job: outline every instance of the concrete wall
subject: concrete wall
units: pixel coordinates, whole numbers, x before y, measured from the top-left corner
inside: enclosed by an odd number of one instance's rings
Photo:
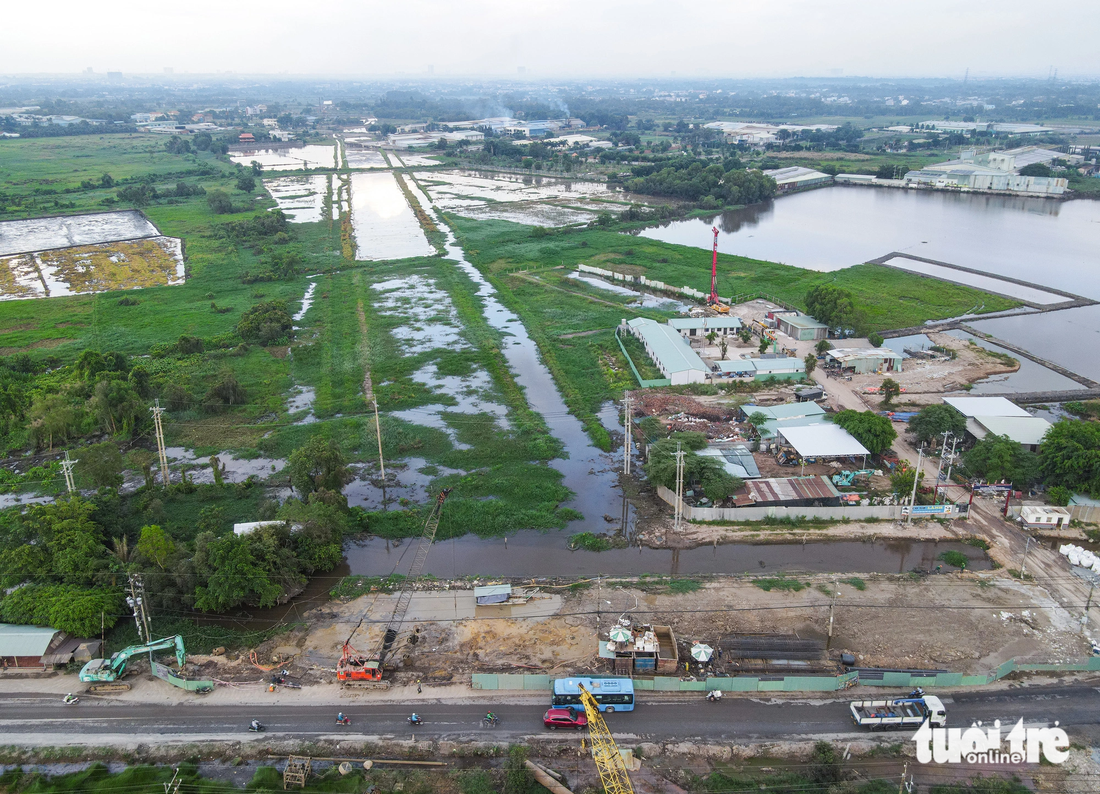
[[[850,520],[862,520],[872,518],[890,520],[900,520],[902,516],[900,505],[889,506],[885,505],[841,507],[752,507],[730,508],[704,508],[685,504],[682,512],[686,519],[700,521],[756,521],[768,518],[819,518],[839,521],[846,518]],[[659,485],[657,489],[658,495],[667,503],[675,507],[676,497],[672,490]]]
[[[1087,523],[1100,523],[1100,506],[1092,505],[1071,505],[1066,508],[1070,511],[1072,521],[1075,520]]]

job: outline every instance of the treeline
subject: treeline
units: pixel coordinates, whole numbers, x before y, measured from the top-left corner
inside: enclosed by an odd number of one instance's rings
[[[773,197],[776,192],[776,181],[759,171],[740,168],[727,169],[719,164],[707,165],[697,160],[691,160],[687,164],[667,166],[656,172],[648,166],[637,166],[638,171],[651,173],[637,176],[624,182],[624,188],[634,193],[667,197],[698,203],[702,206],[715,208],[735,204],[753,204]]]

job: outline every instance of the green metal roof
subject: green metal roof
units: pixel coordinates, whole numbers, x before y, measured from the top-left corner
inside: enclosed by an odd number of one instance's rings
[[[741,409],[747,417],[759,411],[772,420],[824,415],[825,411],[820,405],[810,402],[799,403],[794,402],[771,406],[759,406],[752,404],[743,405]]]
[[[26,657],[41,656],[45,653],[57,630],[52,628],[9,624],[0,624],[0,657],[8,657],[15,656]]]

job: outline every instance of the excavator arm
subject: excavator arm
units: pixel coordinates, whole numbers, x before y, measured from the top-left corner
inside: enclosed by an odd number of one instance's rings
[[[140,645],[126,647],[112,655],[109,660],[103,659],[92,660],[85,665],[80,674],[80,680],[85,682],[104,681],[114,681],[122,676],[131,657],[144,653],[171,649],[175,648],[177,663],[181,668],[186,662],[184,642],[182,636],[176,635]]]

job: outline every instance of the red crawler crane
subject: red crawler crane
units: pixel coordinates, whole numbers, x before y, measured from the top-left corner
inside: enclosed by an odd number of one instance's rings
[[[717,292],[717,250],[719,230],[715,227],[711,227],[714,235],[713,245],[712,268],[712,277],[710,294],[707,301],[709,305],[715,306],[719,305],[719,298]]]

